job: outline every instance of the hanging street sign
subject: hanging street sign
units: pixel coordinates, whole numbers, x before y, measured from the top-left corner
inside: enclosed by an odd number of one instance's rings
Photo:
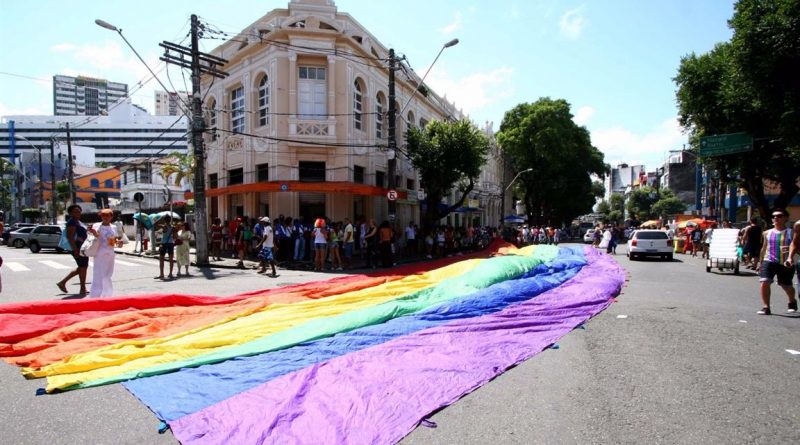
[[[745,133],[734,133],[730,134],[716,135],[701,138],[699,154],[702,157],[707,157],[722,156],[736,153],[752,151],[753,147],[753,137]]]
[[[397,191],[392,189],[387,192],[387,197],[389,201],[393,201],[397,200],[398,195]]]

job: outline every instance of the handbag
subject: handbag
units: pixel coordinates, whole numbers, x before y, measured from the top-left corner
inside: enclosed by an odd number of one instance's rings
[[[96,237],[90,233],[87,238],[81,246],[80,252],[82,256],[90,257],[94,257],[97,253],[101,242],[99,237]],[[98,229],[94,226],[95,230]]]
[[[68,231],[66,227],[61,230],[61,234],[58,245],[59,248],[65,251],[72,252],[72,247],[68,239]]]

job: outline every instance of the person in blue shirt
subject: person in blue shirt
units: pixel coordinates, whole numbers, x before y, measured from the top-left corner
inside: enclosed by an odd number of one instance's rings
[[[87,294],[86,283],[86,277],[88,269],[89,258],[85,256],[80,255],[80,250],[81,246],[88,236],[87,229],[80,221],[82,213],[82,208],[76,204],[72,204],[67,209],[69,219],[66,226],[68,240],[72,249],[71,253],[76,263],[77,267],[61,280],[56,285],[62,293],[68,293],[66,286],[67,282],[73,277],[78,276],[80,284],[80,294]]]

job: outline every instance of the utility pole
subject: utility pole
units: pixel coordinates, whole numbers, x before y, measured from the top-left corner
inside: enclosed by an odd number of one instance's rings
[[[205,193],[205,158],[203,137],[205,130],[205,123],[202,113],[201,90],[200,83],[202,74],[207,74],[221,78],[227,77],[228,73],[221,71],[215,67],[227,64],[227,60],[208,54],[199,52],[198,39],[201,32],[197,15],[191,14],[191,49],[165,41],[158,45],[166,50],[160,60],[190,69],[192,73],[192,140],[195,162],[195,169],[193,181],[195,208],[196,266],[208,266],[208,228]]]
[[[37,147],[38,157],[38,168],[39,190],[39,194],[38,205],[42,208],[44,204],[43,181],[42,158],[41,148]]]
[[[394,49],[389,49],[389,69],[388,102],[388,159],[387,163],[388,175],[388,188],[393,191],[396,187],[395,181],[396,171],[396,160],[397,156],[396,149],[396,117],[395,94],[395,79],[396,59]],[[388,205],[388,218],[391,223],[394,223],[396,215],[396,204],[395,200],[389,200]]]
[[[68,178],[69,184],[70,200],[71,204],[76,204],[74,181],[73,160],[71,142],[70,129],[68,121],[66,124],[66,130],[68,153]]]
[[[58,210],[57,206],[56,193],[55,168],[54,143],[54,140],[55,139],[51,138],[50,143],[50,157],[51,165],[50,169],[51,189],[52,215],[52,225],[57,223]]]

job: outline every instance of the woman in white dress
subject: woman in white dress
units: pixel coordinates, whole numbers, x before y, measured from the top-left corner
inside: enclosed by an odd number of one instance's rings
[[[181,268],[185,267],[185,275],[189,277],[190,255],[190,242],[192,238],[191,230],[190,230],[188,222],[178,222],[176,228],[178,230],[176,240],[175,253],[176,251],[177,276],[181,277]]]
[[[598,246],[601,249],[607,249],[610,243],[612,238],[612,234],[610,228],[606,228],[603,233],[601,241]]]
[[[96,237],[99,244],[94,260],[92,280],[89,296],[90,298],[101,297],[109,297],[113,295],[112,275],[114,270],[115,256],[114,247],[122,247],[122,240],[115,226],[110,224],[113,218],[113,211],[110,209],[103,209],[99,213],[103,223],[93,225],[93,226],[87,230]]]

